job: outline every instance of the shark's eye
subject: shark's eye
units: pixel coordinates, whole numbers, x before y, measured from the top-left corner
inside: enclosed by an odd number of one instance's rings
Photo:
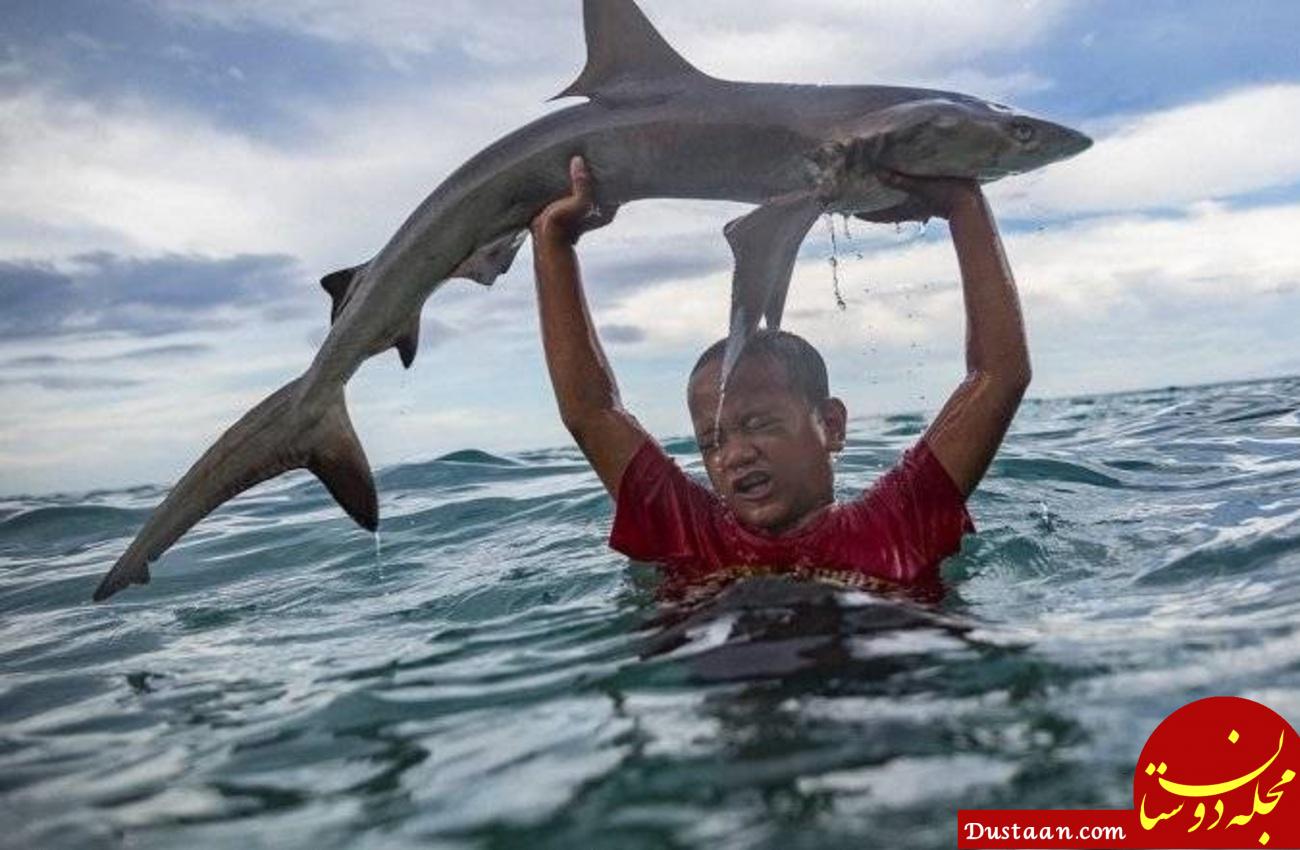
[[[1033,140],[1036,134],[1035,128],[1031,124],[1021,121],[1017,121],[1010,124],[1010,133],[1015,140],[1021,143],[1027,143]]]

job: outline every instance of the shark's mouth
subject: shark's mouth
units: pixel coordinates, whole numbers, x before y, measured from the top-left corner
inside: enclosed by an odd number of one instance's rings
[[[875,158],[874,144],[865,141],[847,145],[838,146],[840,154],[838,161],[818,163],[816,175],[816,193],[826,213],[850,215],[878,212],[900,204],[908,200],[906,195],[884,185],[879,178],[881,166]]]

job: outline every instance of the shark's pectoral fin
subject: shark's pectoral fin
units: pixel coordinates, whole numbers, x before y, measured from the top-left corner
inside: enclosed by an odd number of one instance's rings
[[[796,194],[773,200],[725,226],[725,234],[735,258],[729,335],[723,362],[723,380],[729,376],[746,344],[757,328],[761,318],[765,318],[769,328],[779,329],[794,264],[802,242],[823,209],[821,201],[813,194]]]
[[[633,0],[584,0],[584,18],[588,55],[586,67],[576,81],[553,99],[572,96],[585,96],[598,101],[632,100],[672,92],[692,82],[704,82],[712,80],[684,59],[658,32]]]
[[[321,279],[320,283],[322,287],[332,298],[331,317],[331,324],[335,321],[346,302],[353,285],[359,277],[359,273],[365,268],[365,264],[331,273]]]
[[[485,286],[491,286],[498,277],[509,270],[526,237],[526,231],[521,230],[509,232],[483,245],[458,265],[449,277],[469,279]]]
[[[929,206],[924,202],[916,198],[910,197],[903,202],[884,209],[866,212],[855,213],[854,218],[873,223],[897,223],[915,221],[924,223],[929,221],[933,216]]]

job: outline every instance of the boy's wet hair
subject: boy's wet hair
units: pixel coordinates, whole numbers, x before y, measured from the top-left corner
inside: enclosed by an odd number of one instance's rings
[[[795,334],[780,330],[759,329],[745,346],[741,359],[764,355],[784,367],[791,388],[805,397],[811,405],[816,406],[829,398],[829,386],[827,368],[821,355],[809,342]],[[688,381],[693,381],[697,374],[714,359],[720,360],[724,355],[727,339],[723,338],[704,351],[691,371]]]

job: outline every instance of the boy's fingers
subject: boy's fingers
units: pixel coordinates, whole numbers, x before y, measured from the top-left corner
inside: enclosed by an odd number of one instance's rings
[[[582,157],[576,156],[571,159],[570,166],[570,179],[574,195],[585,198],[590,195],[591,175]]]

